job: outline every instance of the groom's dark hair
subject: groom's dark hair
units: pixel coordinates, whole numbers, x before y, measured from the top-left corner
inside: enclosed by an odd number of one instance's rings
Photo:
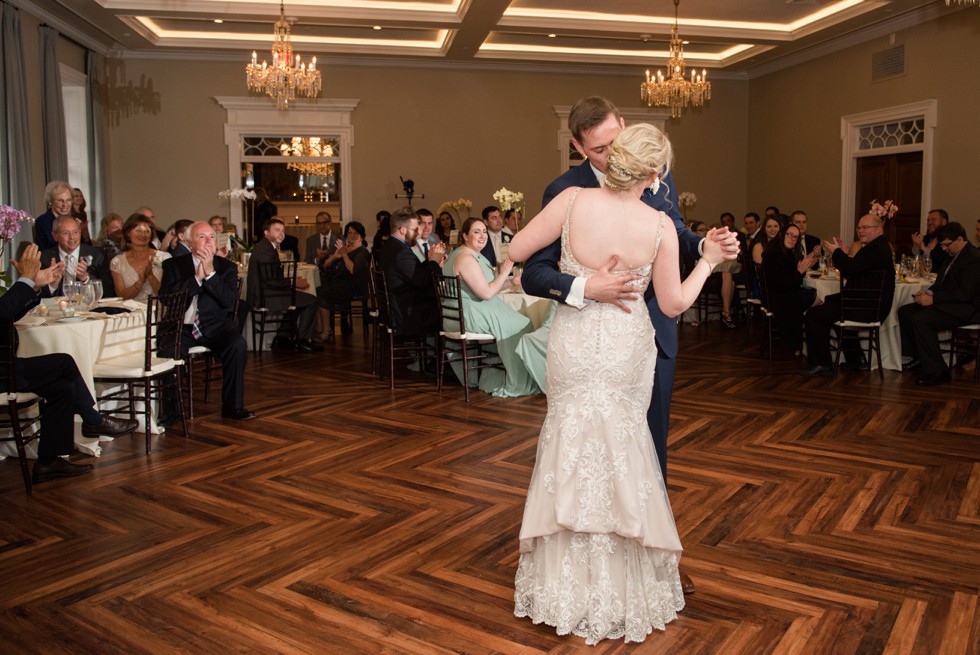
[[[581,143],[583,133],[593,129],[604,121],[611,113],[618,121],[621,117],[618,108],[606,98],[598,96],[591,96],[578,100],[569,113],[568,122],[568,127],[574,139]]]

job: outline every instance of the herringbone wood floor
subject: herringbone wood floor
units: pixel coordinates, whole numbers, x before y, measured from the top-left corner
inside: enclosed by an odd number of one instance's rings
[[[505,400],[478,394],[468,407],[458,386],[436,395],[434,384],[404,373],[393,394],[372,375],[360,335],[310,357],[267,353],[248,366],[248,404],[261,417],[245,424],[221,421],[215,405],[202,405],[188,441],[178,431],[155,440],[153,454],[144,456],[141,436],[108,443],[93,475],[38,486],[32,499],[24,496],[16,460],[0,461],[0,651],[7,653],[572,653],[912,653],[962,655],[980,652],[980,388],[960,373],[952,386],[922,391],[899,373],[847,373],[835,380],[805,380],[794,373],[798,362],[785,360],[771,370],[755,347],[743,348],[742,337],[712,326],[686,328],[675,393],[670,458],[670,495],[685,548],[684,565],[698,587],[678,621],[638,646],[608,643],[595,648],[512,616],[512,587],[522,506],[545,404],[544,396]]]

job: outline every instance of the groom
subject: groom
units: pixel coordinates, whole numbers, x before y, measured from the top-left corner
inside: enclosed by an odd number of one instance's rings
[[[563,190],[570,187],[598,188],[604,179],[609,146],[625,124],[615,105],[605,98],[593,96],[578,100],[569,114],[568,123],[574,147],[588,161],[567,171],[548,186],[544,193],[542,207],[546,205]],[[635,297],[626,284],[637,277],[610,273],[617,263],[616,257],[589,278],[578,278],[558,272],[558,263],[561,253],[561,244],[559,240],[531,256],[522,273],[522,287],[528,294],[549,298],[577,307],[583,306],[587,301],[608,302],[628,311],[622,301]],[[667,317],[660,309],[654,296],[653,285],[648,285],[645,298],[655,330],[658,355],[651,406],[648,411],[648,422],[665,482],[670,403],[678,344],[676,319]],[[672,176],[669,172],[655,193],[645,191],[642,199],[648,205],[667,214],[671,218],[678,233],[681,260],[687,257],[697,259],[705,247],[721,249],[729,260],[737,258],[738,246],[736,236],[725,228],[710,231],[706,238],[699,237],[686,228],[679,213],[676,189]],[[682,584],[686,594],[695,590],[690,578],[682,574]]]

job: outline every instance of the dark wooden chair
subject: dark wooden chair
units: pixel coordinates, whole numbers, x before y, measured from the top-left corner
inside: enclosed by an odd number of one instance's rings
[[[430,341],[434,342],[436,335],[411,335],[401,334],[393,324],[390,301],[384,271],[376,270],[372,274],[377,301],[378,319],[376,329],[379,347],[378,359],[379,363],[378,374],[383,381],[387,369],[390,379],[390,388],[394,390],[394,379],[395,361],[416,361],[423,373],[425,369],[426,359],[434,355],[434,348]]]
[[[252,351],[261,351],[267,332],[278,332],[281,321],[285,320],[290,321],[290,339],[296,339],[296,285],[297,265],[296,261],[288,261],[257,263],[253,261],[250,266],[258,266],[258,306],[252,307]]]
[[[9,323],[0,325],[0,364],[3,368],[0,374],[6,383],[6,391],[0,394],[0,402],[5,412],[5,417],[0,417],[0,427],[11,430],[11,436],[0,438],[0,441],[13,441],[16,446],[26,493],[29,497],[32,493],[32,481],[26,451],[26,444],[39,437],[39,414],[32,417],[22,416],[22,413],[39,404],[41,399],[35,394],[27,392],[18,392],[15,378],[16,336],[16,327]]]
[[[835,351],[833,368],[835,378],[838,372],[840,358],[845,342],[856,342],[863,353],[867,348],[866,357],[870,363],[872,353],[876,354],[879,376],[882,382],[884,378],[881,357],[880,332],[882,321],[877,319],[880,314],[885,271],[874,271],[847,281],[842,279],[841,292],[841,319],[835,322]]]
[[[443,384],[446,364],[454,354],[461,360],[463,371],[462,380],[466,402],[470,401],[470,373],[487,368],[503,368],[502,362],[495,352],[485,350],[485,346],[496,345],[496,340],[493,335],[469,332],[466,327],[460,280],[458,276],[435,275],[434,280],[440,308],[441,327],[437,351],[437,387],[440,394]]]
[[[962,362],[971,357],[974,362],[974,382],[980,382],[980,323],[956,327],[951,331],[949,339],[942,343],[948,356],[950,370],[958,362]]]
[[[762,264],[753,264],[755,276],[759,283],[762,297],[757,304],[752,302],[758,309],[764,321],[765,346],[768,351],[769,364],[772,365],[774,361],[775,340],[777,336],[773,312],[769,309],[770,305],[768,287],[766,281],[764,268]]]
[[[109,410],[114,414],[126,412],[132,420],[136,418],[136,402],[143,402],[146,454],[151,452],[151,428],[154,402],[162,401],[166,388],[175,388],[177,406],[185,438],[189,435],[183,404],[182,383],[184,361],[174,354],[179,353],[186,307],[186,292],[150,296],[147,300],[147,315],[143,351],[98,360],[93,367],[94,382],[123,388],[99,397],[98,401],[124,401],[126,408]]]

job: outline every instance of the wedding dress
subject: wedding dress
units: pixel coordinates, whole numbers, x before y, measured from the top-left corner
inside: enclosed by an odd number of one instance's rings
[[[520,536],[520,559],[515,582],[515,615],[555,627],[559,635],[576,634],[592,646],[604,638],[640,642],[655,628],[662,630],[685,605],[678,570],[681,548],[647,421],[657,355],[653,328],[643,297],[653,265],[652,261],[628,273],[642,276],[635,284],[638,300],[626,302],[633,312],[627,313],[612,304],[591,303],[581,309],[560,305],[550,332],[547,360],[548,410],[540,435]],[[562,232],[560,271],[585,277],[596,272],[579,264],[569,248],[569,218],[576,194],[570,200]],[[667,220],[661,215],[656,241],[657,249]]]

